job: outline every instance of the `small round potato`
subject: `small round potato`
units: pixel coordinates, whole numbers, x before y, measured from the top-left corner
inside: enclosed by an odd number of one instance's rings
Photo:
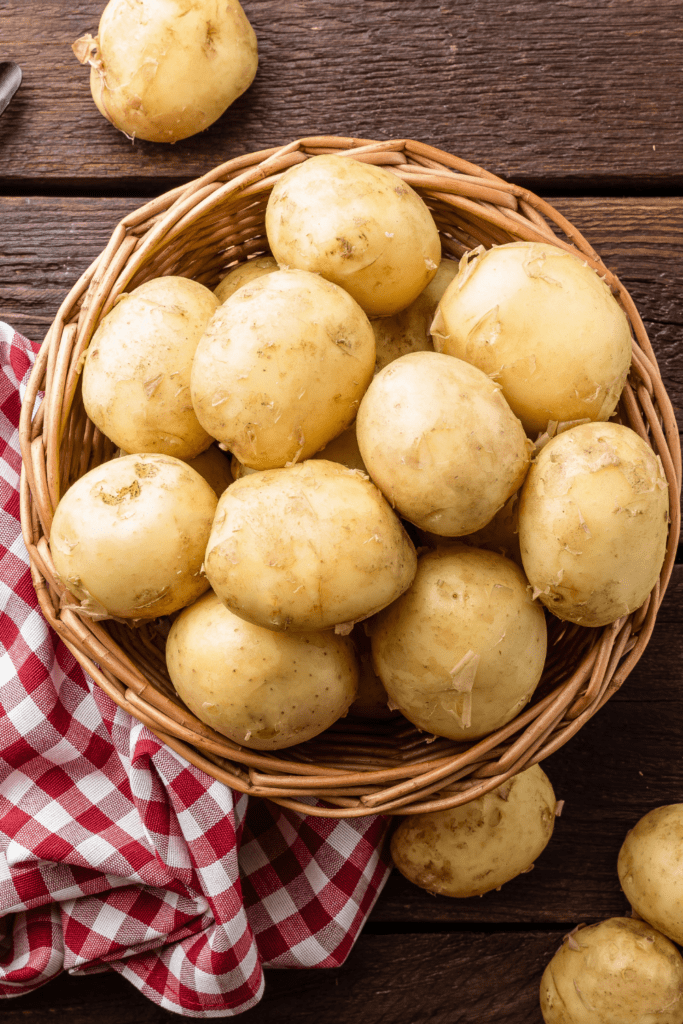
[[[589,926],[581,926],[570,933],[545,969],[540,986],[540,1006],[545,1024],[671,1024],[680,1024],[683,1019],[683,959],[673,943],[643,921],[617,917]]]
[[[258,278],[274,272],[279,269],[277,262],[272,256],[261,256],[239,264],[230,270],[222,279],[214,290],[215,295],[222,304],[237,290],[244,285],[254,281]]]
[[[375,668],[395,706],[420,729],[456,740],[477,739],[508,723],[526,705],[538,683],[544,666],[547,642],[545,617],[542,607],[531,599],[524,575],[517,565],[499,554],[463,545],[439,548],[420,557],[415,578],[408,592],[368,623]]]
[[[459,359],[433,352],[415,352],[403,356],[386,366],[374,378],[362,400],[357,417],[357,439],[369,475],[402,516],[422,529],[445,536],[462,536],[483,528],[522,484],[529,466],[532,446],[496,384],[481,371]]]
[[[291,168],[275,183],[266,210],[266,231],[272,252],[280,265],[314,272],[342,287],[352,295],[369,316],[390,316],[412,303],[434,276],[441,259],[439,234],[429,209],[415,191],[394,174],[384,169],[342,155],[320,155]]]
[[[168,670],[177,692],[186,705],[205,723],[235,742],[258,750],[275,750],[305,741],[317,735],[346,713],[356,693],[358,670],[351,641],[332,632],[277,633],[249,623],[230,612],[213,592],[209,592],[180,614],[171,628],[166,649]]]
[[[350,425],[374,371],[375,347],[371,325],[360,307],[344,290],[314,274],[296,270],[274,272],[238,289],[214,314],[197,348],[191,372],[192,401],[201,426],[244,464],[255,469],[277,468],[310,456]]]
[[[169,276],[148,281],[121,298],[101,322],[90,343],[82,375],[83,401],[89,417],[107,437],[128,453],[156,452],[184,459],[193,458],[210,445],[213,439],[200,425],[193,408],[190,393],[191,366],[199,340],[219,303],[211,291],[200,284],[186,278]]]
[[[683,944],[683,877],[681,873],[681,852],[683,848],[683,803],[658,806],[643,816],[627,834],[618,856],[618,874],[623,891],[634,909],[643,919],[678,944]]]
[[[371,322],[376,342],[376,373],[401,356],[413,351],[434,351],[430,329],[440,300],[446,288],[458,272],[458,264],[453,260],[444,259],[440,264],[435,276],[417,298],[404,310],[390,317],[373,318]]]
[[[207,590],[209,583],[200,571],[217,503],[216,493],[202,477],[181,460],[158,454],[136,454],[114,459],[88,472],[70,487],[56,509],[50,539],[53,562],[63,582],[95,617],[150,618],[169,614],[190,603]]]
[[[640,608],[655,584],[665,557],[668,528],[669,497],[667,483],[660,460],[633,429],[613,423],[588,423],[571,428],[556,436],[542,448],[529,473],[521,494],[519,513],[519,536],[523,565],[535,595],[559,618],[591,627],[603,626]]]
[[[350,624],[384,608],[410,585],[416,570],[416,552],[402,525],[375,486],[364,475],[333,462],[312,459],[288,468],[255,473],[236,480],[220,499],[205,558],[205,571],[213,589],[234,614],[270,629],[312,630],[338,626],[340,631],[350,631]]]
[[[616,408],[630,367],[632,342],[627,318],[606,284],[589,265],[553,244],[521,241],[468,252],[462,257],[459,273],[442,297],[432,328],[435,349],[473,363],[498,381],[508,402],[532,437],[546,430],[549,421],[607,420]]]
[[[445,810],[421,813],[403,819],[392,837],[391,852],[396,867],[409,881],[435,894],[461,898],[477,896],[498,888],[520,874],[530,870],[550,840],[554,828],[556,801],[552,785],[540,766],[535,765],[509,779],[498,787],[466,803]]]

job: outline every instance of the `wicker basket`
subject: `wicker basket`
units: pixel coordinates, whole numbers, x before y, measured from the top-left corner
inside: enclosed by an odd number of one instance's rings
[[[83,667],[111,698],[187,759],[230,787],[311,814],[338,818],[380,813],[410,814],[465,803],[563,746],[621,685],[646,648],[673,565],[678,541],[681,480],[680,444],[674,416],[649,340],[630,296],[578,231],[546,202],[476,166],[425,145],[405,140],[387,142],[331,137],[316,137],[234,159],[187,185],[171,191],[124,218],[101,253],[64,300],[37,359],[23,405],[20,431],[22,447],[21,522],[39,602],[47,619]],[[432,209],[446,255],[459,258],[467,249],[518,240],[550,241],[577,253],[604,276],[630,319],[634,335],[632,370],[617,413],[660,454],[670,488],[670,529],[667,552],[660,579],[643,608],[603,629],[587,629],[549,618],[549,658],[532,703],[510,724],[470,746],[421,733],[403,718],[381,722],[345,718],[313,741],[270,755],[239,747],[200,722],[179,702],[165,670],[163,621],[136,628],[111,620],[95,621],[57,581],[49,547],[51,521],[59,496],[73,481],[114,454],[114,447],[84,415],[78,377],[92,332],[120,294],[153,277],[174,274],[192,277],[212,288],[233,263],[267,251],[263,216],[269,192],[282,171],[312,155],[352,151],[354,158],[389,168],[416,189]]]

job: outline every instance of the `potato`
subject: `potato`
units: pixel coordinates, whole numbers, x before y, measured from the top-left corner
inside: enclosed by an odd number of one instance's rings
[[[219,302],[208,288],[187,278],[169,276],[148,281],[123,297],[102,320],[89,345],[82,376],[83,400],[88,415],[104,434],[127,453],[156,452],[184,459],[193,458],[210,445],[213,439],[200,425],[193,408],[190,395],[190,372],[198,342]]]
[[[529,871],[550,840],[554,828],[556,801],[550,780],[537,764],[502,783],[495,789],[464,804],[445,810],[421,813],[402,819],[392,838],[391,851],[396,868],[411,882],[435,894],[461,898],[480,895],[498,888],[521,873]]]
[[[96,106],[113,125],[132,139],[138,138],[156,142],[174,142],[206,129],[249,87],[257,70],[257,44],[255,34],[238,0],[110,0],[101,16],[97,37],[86,34],[73,44],[74,53],[81,63],[91,65],[90,86]]]
[[[540,1005],[545,1024],[680,1024],[683,1019],[683,959],[674,945],[644,921],[615,917],[591,926],[581,926],[569,934],[546,968],[540,985]]]
[[[390,317],[375,318],[371,320],[376,343],[376,373],[397,358],[412,351],[434,351],[430,330],[438,304],[446,288],[458,272],[458,263],[452,260],[444,259],[429,284],[407,308]]]
[[[323,731],[346,712],[355,696],[358,670],[351,641],[330,632],[302,632],[294,635],[274,632],[247,622],[231,613],[211,590],[179,615],[172,627],[167,641],[166,656],[170,677],[181,699],[204,722],[233,741],[258,750],[275,750],[305,741]]]
[[[200,570],[217,503],[216,493],[200,475],[180,460],[160,454],[136,454],[118,458],[91,470],[73,484],[56,508],[50,539],[53,561],[62,582],[96,618],[109,617],[147,619],[169,614],[191,603],[210,586]]]
[[[420,729],[456,740],[476,739],[495,730],[514,718],[529,700],[543,671],[547,643],[546,624],[542,608],[531,599],[524,575],[517,565],[498,554],[462,545],[437,549],[421,556],[414,581],[407,592],[368,623],[375,669],[395,706]]]
[[[261,256],[239,264],[233,268],[221,279],[214,292],[220,303],[224,302],[240,287],[279,269],[278,264],[272,256]]]
[[[618,859],[618,874],[623,891],[634,909],[645,921],[677,943],[683,943],[683,876],[681,872],[681,853],[683,841],[683,804],[677,803],[655,808],[642,817],[628,833],[621,848]]]
[[[386,366],[374,378],[362,400],[357,417],[357,440],[368,473],[399,514],[423,530],[446,536],[462,536],[484,527],[522,484],[528,468],[532,446],[496,384],[481,371],[462,360],[433,352],[415,352],[403,356]]]
[[[631,338],[628,320],[604,281],[579,258],[549,243],[512,242],[485,250],[481,247],[462,256],[459,273],[443,295],[432,328],[435,349],[471,362],[498,381],[510,406],[532,436],[545,431],[549,421],[607,420],[616,408],[630,366]]]
[[[439,234],[429,209],[413,189],[387,170],[340,155],[320,155],[291,168],[274,184],[266,210],[266,232],[273,255],[281,266],[311,271],[341,286],[352,295],[369,316],[390,316],[412,303],[434,276],[442,257]]]
[[[559,618],[593,627],[603,626],[633,612],[643,604],[659,576],[666,552],[669,502],[667,482],[660,461],[650,447],[630,428],[613,423],[588,423],[571,428],[552,439],[541,450],[522,489],[519,512],[519,537],[523,565],[535,595]]]
[[[240,288],[217,309],[198,345],[190,377],[193,407],[202,426],[247,467],[258,469],[277,468],[310,456],[349,426],[355,417],[359,402],[373,374],[375,355],[374,337],[368,319],[358,305],[344,290],[314,274],[297,270],[275,272]]]
[[[350,632],[350,623],[368,616],[389,604],[408,587],[416,571],[416,553],[400,522],[375,486],[363,475],[332,462],[311,459],[288,468],[255,473],[236,480],[220,499],[206,552],[205,571],[214,591],[236,615],[271,629],[312,630],[340,626]]]

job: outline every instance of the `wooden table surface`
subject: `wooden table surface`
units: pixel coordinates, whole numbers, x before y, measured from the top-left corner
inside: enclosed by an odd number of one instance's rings
[[[260,67],[252,88],[206,133],[172,146],[129,141],[102,118],[91,101],[87,70],[76,63],[69,44],[86,31],[96,31],[102,0],[0,0],[0,59],[15,59],[24,69],[24,83],[0,122],[0,317],[37,341],[42,338],[67,290],[103,247],[118,219],[150,197],[199,175],[227,158],[313,134],[338,134],[380,139],[410,137],[441,147],[537,192],[570,217],[629,288],[645,321],[672,400],[680,411],[683,385],[683,0],[471,0],[467,5],[448,0],[244,0],[243,5],[259,39]],[[630,912],[616,876],[616,856],[627,829],[651,807],[683,800],[683,566],[677,565],[647,652],[622,688],[573,740],[543,765],[565,805],[551,842],[533,871],[480,899],[433,898],[393,874],[345,966],[335,971],[269,971],[264,1001],[244,1016],[245,1024],[315,1021],[319,1024],[539,1024],[538,985],[545,964],[573,925]],[[82,978],[61,977],[40,990],[1,1006],[4,1024],[69,1020],[70,1024],[136,1024],[172,1019],[114,974]]]

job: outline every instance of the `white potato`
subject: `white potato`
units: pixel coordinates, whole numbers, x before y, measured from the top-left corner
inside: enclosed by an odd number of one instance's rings
[[[420,729],[456,740],[477,739],[508,723],[527,704],[540,679],[546,655],[547,637],[543,608],[531,600],[524,575],[518,566],[500,554],[464,546],[442,547],[421,556],[414,581],[406,593],[369,622],[374,666],[395,706]]]
[[[233,268],[221,279],[214,292],[220,303],[224,302],[240,287],[279,269],[278,264],[272,256],[261,256],[239,264]]]
[[[368,319],[358,305],[344,290],[314,274],[289,269],[270,274],[240,288],[217,309],[197,347],[191,374],[192,401],[200,424],[246,466],[256,469],[276,468],[309,457],[350,425],[373,373],[375,356],[374,337]]]
[[[389,316],[408,306],[433,278],[441,259],[439,234],[429,209],[413,189],[388,170],[339,155],[320,155],[291,168],[274,184],[266,210],[266,232],[272,252],[280,265],[314,272],[346,289],[370,316]]]
[[[178,616],[170,631],[166,651],[169,674],[178,694],[194,714],[211,727],[239,744],[259,750],[275,750],[305,741],[317,735],[346,713],[355,696],[358,670],[351,641],[332,632],[277,633],[247,622],[231,613],[211,590]]]
[[[681,873],[681,851],[683,847],[683,804],[677,803],[657,807],[644,815],[628,833],[619,852],[617,869],[622,889],[635,911],[646,921],[676,943],[683,944],[683,877]]]
[[[484,527],[521,485],[527,472],[532,447],[517,417],[512,413],[498,386],[481,371],[462,360],[434,352],[413,352],[396,359],[375,376],[360,404],[356,426],[359,448],[369,475],[400,514],[418,527],[443,536],[462,536]]]
[[[418,814],[403,819],[392,837],[391,852],[396,867],[411,882],[435,894],[463,898],[480,895],[495,889],[530,869],[549,842],[554,828],[556,803],[554,791],[550,781],[539,765],[535,765],[511,778],[493,790],[466,803],[449,809]]]
[[[249,87],[256,73],[258,60],[256,36],[238,0],[110,0],[101,16],[97,37],[85,35],[73,44],[74,53],[81,63],[91,65],[90,85],[94,101],[101,113],[117,128],[133,139],[138,138],[156,142],[174,142],[206,129]]]
[[[218,499],[210,485],[181,460],[158,454],[137,454],[114,459],[88,472],[71,486],[56,508],[50,539],[55,568],[65,585],[95,617],[150,618],[167,615],[187,605],[209,588],[201,567]]]
[[[193,409],[190,393],[191,366],[199,340],[219,303],[211,291],[200,284],[186,278],[170,276],[150,280],[122,297],[100,323],[89,345],[82,375],[83,400],[87,414],[104,434],[127,453],[157,452],[183,459],[193,458],[210,445],[213,439],[201,426]]]
[[[545,1024],[681,1024],[683,1018],[683,959],[674,945],[646,922],[625,918],[611,918],[590,926],[580,926],[568,935],[545,969],[540,986],[540,1006]]]
[[[236,615],[271,629],[311,630],[339,626],[348,632],[351,624],[385,607],[408,587],[415,573],[416,555],[409,537],[379,491],[364,475],[333,462],[312,459],[287,468],[254,473],[237,480],[220,499],[206,553],[205,571],[213,589]]]
[[[549,421],[607,420],[615,411],[631,362],[631,336],[627,318],[608,287],[593,269],[573,255],[549,243],[513,242],[486,250],[479,248],[462,257],[459,273],[443,295],[432,329],[435,349],[471,362],[498,381],[510,406],[532,436],[545,431]]]
[[[669,502],[668,487],[660,460],[633,429],[613,423],[587,423],[564,431],[542,447],[522,489],[519,510],[519,537],[523,565],[535,595],[559,618],[593,627],[602,626],[636,610],[643,604],[658,578],[666,552]]]

